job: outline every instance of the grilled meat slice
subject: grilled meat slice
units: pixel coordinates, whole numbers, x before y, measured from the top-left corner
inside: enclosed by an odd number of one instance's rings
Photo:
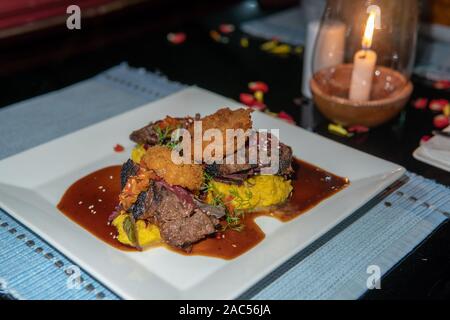
[[[260,173],[261,168],[270,166],[271,165],[253,164],[249,164],[248,153],[248,146],[246,146],[246,164],[225,164],[227,163],[220,164],[214,163],[205,166],[205,172],[219,181],[232,184],[240,184],[251,176]],[[279,142],[279,168],[276,174],[282,176],[289,176],[293,171],[291,166],[293,154],[291,148],[283,143]],[[269,152],[268,156],[270,157],[270,144],[273,138],[269,136],[268,139],[268,146]],[[258,143],[258,153],[260,147]]]
[[[219,222],[218,218],[222,217],[225,213],[222,208],[218,208],[205,204],[193,199],[193,196],[183,188],[169,185],[163,181],[152,181],[148,190],[140,193],[136,201],[130,209],[130,211],[134,219],[146,219],[159,226],[161,234],[163,240],[170,245],[182,248],[187,248],[192,244],[215,232]]]
[[[224,177],[230,175],[247,172],[254,168],[258,167],[257,166],[256,164],[217,164],[215,163],[210,165],[206,165],[206,166],[205,170],[210,174],[213,176]]]
[[[170,189],[166,183],[160,182],[155,182],[154,195],[155,204],[157,207],[157,220],[159,223],[163,223],[177,220],[189,217],[194,210],[194,205],[191,194],[187,196],[179,190],[175,189]],[[174,190],[178,190],[175,193]]]
[[[214,233],[216,230],[216,226],[207,214],[197,208],[192,215],[188,217],[160,224],[160,232],[163,239],[170,245],[181,248],[188,249],[190,245],[204,238],[208,235]]]
[[[120,175],[121,185],[121,189],[123,189],[129,177],[132,176],[136,175],[139,170],[139,166],[130,159],[128,159],[122,166]]]
[[[136,201],[130,209],[130,211],[135,219],[147,219],[152,218],[161,222],[175,220],[180,218],[187,217],[193,212],[194,206],[192,196],[183,189],[169,186],[165,183],[161,181],[152,181],[147,191],[144,191],[140,193]],[[185,193],[179,190],[182,189]]]
[[[149,123],[148,125],[140,129],[133,131],[130,135],[130,139],[138,144],[142,144],[155,145],[158,143],[158,135],[155,129],[155,124],[153,123]]]
[[[140,129],[133,131],[130,135],[130,139],[135,142],[139,144],[152,146],[170,141],[172,131],[178,128],[185,128],[190,125],[193,121],[191,117],[179,118],[173,118],[168,116],[164,119],[156,122],[152,122]],[[163,141],[159,141],[162,139]]]
[[[194,202],[197,207],[198,208],[212,218],[213,216],[214,218],[219,219],[225,216],[226,212],[225,213],[225,208],[218,206],[214,206],[200,201],[194,198]]]
[[[287,176],[292,174],[293,173],[292,164],[293,153],[291,147],[288,146],[282,143],[280,143],[279,156],[279,170],[277,174],[280,175]]]

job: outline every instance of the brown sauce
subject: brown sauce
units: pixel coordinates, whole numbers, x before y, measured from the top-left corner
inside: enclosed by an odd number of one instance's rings
[[[272,211],[246,214],[245,219],[245,227],[243,231],[228,230],[206,239],[194,245],[189,255],[199,255],[215,257],[225,259],[232,259],[246,252],[263,240],[266,235],[255,222],[255,218],[262,215],[276,218],[284,222],[291,220],[315,206],[319,203],[347,186],[349,182],[346,178],[339,177],[303,161],[295,159],[293,163],[295,175],[293,179],[294,190],[291,199],[280,208]],[[111,166],[94,172],[78,180],[66,191],[57,207],[61,212],[98,238],[112,246],[121,250],[134,251],[136,249],[123,245],[114,238],[116,231],[114,227],[108,225],[108,218],[117,204],[120,191],[120,166]]]
[[[219,232],[214,236],[208,238],[197,243],[192,247],[192,251],[188,253],[184,251],[167,246],[169,249],[185,255],[197,255],[214,257],[229,260],[234,258],[246,252],[255,246],[265,238],[265,234],[258,226],[255,221],[256,216],[253,214],[247,214],[244,220],[245,229],[241,231],[227,230],[223,232]]]
[[[122,244],[112,237],[116,234],[116,228],[108,224],[108,218],[114,210],[117,204],[120,191],[120,176],[121,166],[110,166],[94,172],[78,180],[68,188],[57,206],[57,208],[69,218],[98,238],[111,245],[119,249],[129,251],[134,251],[135,249]]]
[[[293,185],[294,187],[292,196],[288,202],[283,207],[268,214],[268,215],[273,216],[284,222],[290,221],[306,211],[312,208],[325,199],[331,196],[341,190],[349,184],[348,179],[337,176],[311,164],[295,158],[292,164],[295,174],[293,180]]]

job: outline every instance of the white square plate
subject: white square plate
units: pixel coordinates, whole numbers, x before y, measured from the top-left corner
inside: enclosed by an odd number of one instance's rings
[[[425,145],[421,144],[413,153],[413,157],[418,160],[428,164],[444,170],[450,172],[450,165],[449,156],[450,152],[449,145],[449,140],[447,138],[439,136],[433,136]],[[449,126],[442,131],[446,132],[450,132],[450,126]]]
[[[207,115],[224,106],[235,108],[241,106],[234,101],[198,88],[189,88],[165,98],[133,110],[0,161],[0,206],[122,297],[128,299],[228,299],[236,297],[289,258],[325,233],[405,173],[402,167],[347,147],[283,122],[259,112],[252,113],[255,127],[269,129],[279,129],[281,141],[293,147],[295,156],[340,176],[349,178],[351,182],[349,186],[289,223],[283,223],[267,217],[258,218],[257,222],[266,234],[265,239],[250,251],[231,261],[208,257],[180,255],[162,248],[158,248],[142,252],[124,252],[109,246],[86,231],[57,210],[56,205],[67,188],[74,182],[88,173],[106,166],[124,162],[133,146],[128,137],[131,131],[167,115],[176,116],[199,113]],[[117,142],[126,147],[126,152],[118,154],[111,149]]]

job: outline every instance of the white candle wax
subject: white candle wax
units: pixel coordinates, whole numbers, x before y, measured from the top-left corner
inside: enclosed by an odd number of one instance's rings
[[[322,25],[318,37],[315,52],[314,71],[319,71],[319,70],[335,66],[341,64],[344,60],[345,37],[346,27],[344,23],[337,21],[333,21]]]
[[[377,54],[372,50],[360,50],[355,54],[349,96],[350,100],[361,101],[367,101],[370,99],[370,95],[372,86],[373,77],[377,59]]]

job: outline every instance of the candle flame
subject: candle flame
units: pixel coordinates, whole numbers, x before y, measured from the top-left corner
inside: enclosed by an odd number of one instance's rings
[[[372,45],[372,41],[375,25],[375,19],[377,14],[375,11],[371,11],[367,21],[365,30],[362,42],[362,47],[365,49],[369,49]]]

